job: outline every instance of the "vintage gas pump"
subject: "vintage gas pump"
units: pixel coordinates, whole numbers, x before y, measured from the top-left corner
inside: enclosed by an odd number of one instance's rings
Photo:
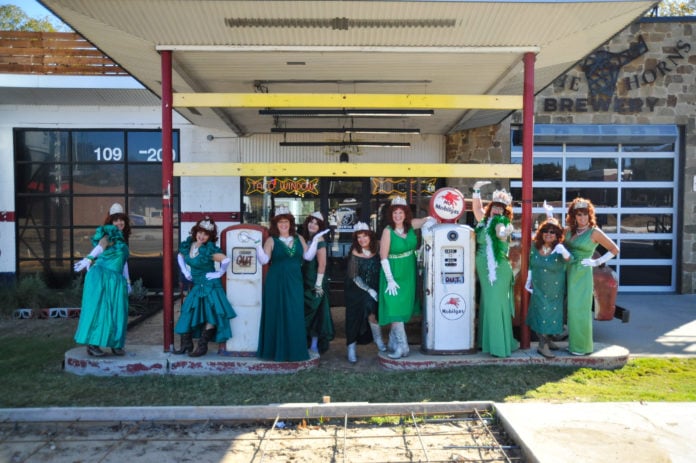
[[[459,354],[475,352],[475,332],[474,328],[475,312],[474,302],[475,290],[475,237],[473,229],[468,226],[454,223],[461,217],[465,209],[464,196],[455,188],[442,188],[435,192],[430,201],[430,214],[443,222],[423,231],[424,291],[423,339],[421,350],[427,354]]]
[[[223,278],[223,282],[229,302],[237,313],[237,317],[230,320],[232,336],[226,343],[227,355],[245,357],[256,356],[262,307],[263,271],[263,266],[258,263],[256,255],[256,243],[264,241],[268,235],[267,229],[261,226],[248,224],[242,224],[229,227],[221,232],[221,243],[223,251],[230,257],[232,262]]]

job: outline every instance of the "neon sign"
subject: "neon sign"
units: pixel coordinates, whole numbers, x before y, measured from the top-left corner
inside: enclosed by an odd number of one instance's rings
[[[275,195],[280,194],[292,194],[302,197],[306,194],[319,195],[318,187],[319,183],[319,178],[268,178],[246,178],[246,195],[270,193]]]

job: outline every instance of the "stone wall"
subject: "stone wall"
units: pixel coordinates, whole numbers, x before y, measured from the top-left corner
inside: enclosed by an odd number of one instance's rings
[[[669,18],[655,19],[649,18],[632,24],[587,58],[586,67],[580,62],[535,97],[535,123],[540,124],[676,124],[681,127],[683,136],[680,185],[683,208],[679,220],[681,240],[681,293],[696,293],[696,123],[696,19],[680,17],[678,22]],[[498,126],[479,128],[450,135],[447,142],[447,163],[496,163],[509,161],[509,126],[521,122],[521,112],[515,112]],[[475,179],[452,179],[450,183],[468,195]],[[592,65],[598,68],[601,72],[591,72]]]

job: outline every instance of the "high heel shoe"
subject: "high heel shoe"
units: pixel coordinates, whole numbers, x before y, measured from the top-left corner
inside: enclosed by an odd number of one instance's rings
[[[173,351],[173,354],[177,355],[181,355],[187,353],[193,352],[194,348],[192,333],[185,333],[181,334],[181,338],[180,349]]]
[[[93,345],[88,345],[87,348],[87,353],[89,356],[100,357],[101,357],[105,355],[104,351],[101,350],[99,346]]]
[[[118,356],[125,356],[126,353],[124,349],[122,348],[111,348],[111,351],[113,355]]]

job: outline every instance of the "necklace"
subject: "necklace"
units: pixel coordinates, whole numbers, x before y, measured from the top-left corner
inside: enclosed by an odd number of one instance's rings
[[[362,254],[366,256],[366,257],[370,257],[372,256],[372,252],[368,249],[364,248],[362,250]]]
[[[195,258],[199,253],[199,246],[196,244],[192,244],[190,248],[190,256],[191,258]]]
[[[543,244],[541,250],[543,255],[549,255],[552,249],[551,248],[544,245]]]
[[[395,233],[402,236],[404,235],[404,228],[402,227],[398,227],[394,229]]]
[[[581,234],[588,230],[589,226],[584,226],[586,227],[578,228],[577,227],[575,234],[576,236]]]
[[[295,253],[294,238],[293,236],[289,236],[287,237],[278,237],[278,238],[285,246],[286,251],[291,258]]]

